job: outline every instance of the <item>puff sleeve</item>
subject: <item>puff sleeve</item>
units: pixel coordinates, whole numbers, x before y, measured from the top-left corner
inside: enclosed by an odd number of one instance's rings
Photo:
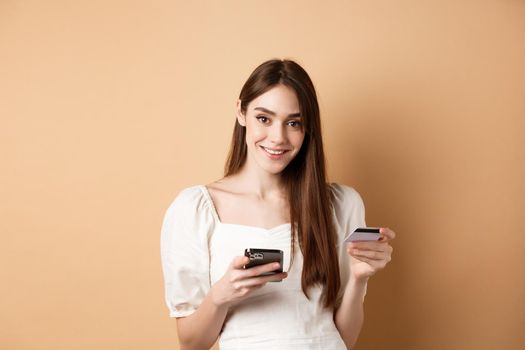
[[[341,280],[341,290],[343,290],[349,280],[350,272],[350,258],[346,252],[346,244],[344,241],[357,227],[366,227],[365,216],[365,209],[363,201],[361,197],[357,191],[351,187],[344,185],[331,182],[330,186],[332,193],[334,214],[336,225],[336,229],[338,233],[338,244],[337,251],[339,260]]]
[[[165,301],[169,310],[169,317],[184,317],[193,313],[198,307],[210,289],[209,258],[208,242],[212,231],[213,221],[209,206],[206,201],[200,188],[196,186],[182,190],[168,208],[164,216],[161,231],[161,259],[164,281]]]

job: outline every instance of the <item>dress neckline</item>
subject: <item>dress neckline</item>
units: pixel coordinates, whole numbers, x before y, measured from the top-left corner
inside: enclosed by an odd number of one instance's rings
[[[253,230],[259,230],[269,232],[279,231],[284,228],[290,227],[292,223],[285,223],[275,226],[271,228],[267,228],[256,226],[232,223],[223,223],[219,217],[218,212],[213,201],[206,185],[199,185],[207,201],[211,208],[212,213],[216,221],[219,225],[226,226],[230,226],[234,227],[245,228]]]

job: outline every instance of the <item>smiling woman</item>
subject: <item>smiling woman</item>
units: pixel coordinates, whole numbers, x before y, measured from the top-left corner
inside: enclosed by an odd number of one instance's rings
[[[305,134],[300,121],[299,102],[294,90],[281,83],[256,98],[243,110],[240,99],[237,104],[237,120],[246,132],[245,138],[249,153],[253,153],[259,166],[275,174],[280,173],[297,154],[301,148]]]
[[[345,240],[354,229],[365,226],[364,205],[358,193],[349,186],[326,182],[324,157],[319,108],[313,83],[304,69],[292,60],[269,60],[255,69],[241,90],[237,105],[231,148],[226,164],[224,177],[207,185],[198,185],[182,190],[166,212],[161,233],[161,251],[165,284],[165,298],[171,317],[177,318],[179,340],[183,348],[209,348],[219,339],[221,349],[290,349],[347,349],[355,344],[363,322],[363,305],[368,279],[390,261],[392,250],[389,242],[396,234],[387,228],[380,228],[381,240],[376,242],[361,242],[346,244]],[[258,248],[284,252],[282,264],[273,262],[248,268],[249,257],[242,255],[245,250]],[[271,273],[278,268],[284,272]]]

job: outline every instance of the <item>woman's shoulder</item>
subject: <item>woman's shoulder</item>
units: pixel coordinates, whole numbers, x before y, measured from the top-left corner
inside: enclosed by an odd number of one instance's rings
[[[365,209],[363,201],[358,191],[354,188],[345,184],[335,183],[330,183],[329,186],[332,196],[332,204],[335,217],[341,231],[342,237],[346,237],[347,233],[353,231],[356,227],[365,226]]]
[[[193,185],[185,187],[184,187],[180,189],[179,190],[175,197],[174,202],[181,202],[185,203],[192,202],[199,199],[204,195],[203,192],[202,187],[205,185]]]
[[[358,191],[354,188],[350,186],[340,183],[332,182],[328,184],[328,185],[336,201],[343,202],[351,203],[356,202],[362,202],[362,199]]]
[[[176,194],[169,207],[167,211],[176,211],[181,214],[186,213],[192,213],[194,214],[202,211],[202,209],[207,209],[208,206],[205,194],[205,190],[204,185],[193,185],[184,187]]]
[[[202,196],[203,194],[202,188],[205,186],[201,184],[195,184],[197,185],[193,185],[181,188],[178,193],[176,197],[176,198],[187,199]]]

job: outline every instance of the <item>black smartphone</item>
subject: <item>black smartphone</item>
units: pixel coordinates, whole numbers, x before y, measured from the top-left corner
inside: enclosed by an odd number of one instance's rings
[[[275,262],[280,262],[280,267],[273,271],[261,274],[261,276],[271,275],[283,272],[283,250],[272,249],[252,248],[246,248],[244,254],[246,256],[250,258],[250,262],[244,266],[245,269],[260,265]]]

